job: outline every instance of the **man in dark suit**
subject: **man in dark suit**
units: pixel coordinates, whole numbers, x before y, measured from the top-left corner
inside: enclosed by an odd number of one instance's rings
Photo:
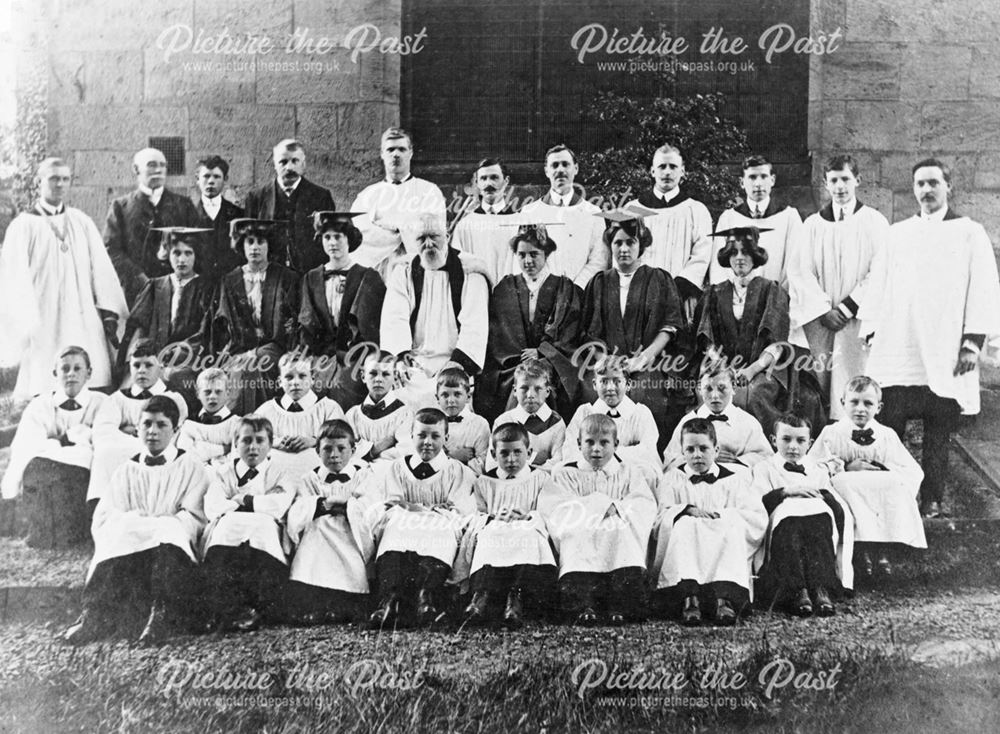
[[[305,152],[300,142],[293,139],[284,139],[273,148],[273,161],[276,177],[249,194],[246,201],[246,217],[287,222],[286,227],[275,229],[276,240],[269,258],[271,262],[280,263],[302,274],[328,260],[320,245],[315,241],[312,220],[312,212],[336,209],[331,193],[326,189],[311,182],[304,177],[306,162]]]
[[[242,263],[242,257],[231,248],[229,233],[231,220],[244,217],[243,209],[221,196],[228,178],[229,164],[221,156],[213,155],[198,161],[196,173],[196,182],[201,195],[195,203],[198,214],[197,226],[213,229],[212,233],[206,235],[206,244],[201,250],[196,265],[198,272],[214,282]]]
[[[136,153],[133,160],[133,171],[137,179],[137,190],[113,200],[109,209],[104,235],[104,241],[124,291],[128,305],[132,306],[143,285],[151,278],[169,274],[171,270],[166,250],[162,247],[160,233],[155,228],[169,226],[196,226],[199,217],[194,205],[187,197],[165,189],[167,165],[163,152],[148,147]]]

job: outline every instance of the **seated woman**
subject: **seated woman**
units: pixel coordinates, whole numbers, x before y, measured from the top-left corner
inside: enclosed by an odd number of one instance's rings
[[[329,396],[345,409],[361,403],[367,393],[361,378],[363,364],[368,353],[378,349],[381,311],[386,289],[376,270],[352,263],[350,255],[362,244],[362,233],[351,220],[360,213],[322,211],[313,213],[315,236],[330,261],[311,270],[303,277],[301,306],[298,316],[301,346],[309,350],[310,356],[321,357],[316,378],[316,391]]]
[[[230,409],[237,414],[248,414],[277,393],[278,360],[285,351],[296,344],[297,319],[300,303],[299,275],[284,266],[268,262],[269,239],[273,222],[242,218],[230,222],[230,236],[233,249],[243,252],[247,263],[225,275],[220,284],[219,303],[212,323],[212,336],[216,354],[224,352],[229,359],[222,366],[229,368],[233,386]]]
[[[798,351],[789,344],[789,295],[777,282],[755,275],[753,271],[767,262],[767,253],[759,244],[759,232],[770,230],[753,227],[739,227],[717,232],[712,236],[726,237],[726,243],[717,256],[719,264],[730,270],[730,279],[706,289],[696,311],[694,321],[697,364],[721,359],[736,371],[737,383],[733,403],[753,415],[760,423],[766,435],[772,435],[776,418],[783,413],[790,412],[807,419],[813,428],[813,437],[826,423],[826,411],[822,403],[819,385],[807,364],[806,353]]]
[[[640,258],[652,241],[650,230],[634,214],[613,211],[600,213],[610,221],[602,239],[611,252],[612,268],[596,274],[585,289],[583,319],[584,343],[596,342],[605,347],[608,354],[619,356],[634,381],[630,392],[634,401],[646,405],[651,411],[659,429],[658,450],[662,450],[668,438],[691,402],[691,391],[683,387],[680,370],[687,367],[686,360],[680,363],[685,326],[680,297],[671,275],[662,269],[640,264]],[[597,397],[586,388],[589,401]],[[583,359],[592,359],[593,355],[584,355]]]
[[[543,225],[522,225],[509,243],[522,272],[503,277],[491,294],[489,334],[486,363],[474,396],[476,412],[492,423],[502,413],[513,406],[511,399],[515,368],[525,359],[541,359],[549,364],[556,376],[553,392],[556,412],[570,416],[579,402],[580,384],[577,367],[571,361],[573,351],[578,347],[583,292],[571,279],[551,274],[546,266],[557,245],[548,235]]]

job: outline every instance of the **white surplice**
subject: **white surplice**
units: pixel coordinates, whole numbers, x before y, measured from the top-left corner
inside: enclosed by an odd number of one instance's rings
[[[797,210],[789,206],[768,216],[756,219],[745,215],[735,209],[728,209],[721,214],[716,227],[716,231],[737,227],[748,227],[752,226],[773,231],[760,233],[759,245],[769,254],[767,263],[753,271],[754,275],[775,281],[787,289],[788,285],[788,269],[802,240],[802,220]],[[725,246],[725,238],[719,237],[713,249],[709,272],[710,283],[714,285],[726,281],[729,277],[729,268],[718,264],[717,254]]]

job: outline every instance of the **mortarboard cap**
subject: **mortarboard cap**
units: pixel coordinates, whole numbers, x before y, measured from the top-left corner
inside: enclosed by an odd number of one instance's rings
[[[609,222],[621,222],[640,219],[659,214],[659,212],[636,203],[610,210],[597,212],[593,216],[601,217]]]
[[[278,222],[272,220],[268,220],[249,218],[237,218],[230,221],[230,238],[234,240],[249,233],[254,232],[268,233]]]
[[[343,212],[325,210],[321,211],[313,211],[312,216],[314,229],[318,231],[322,228],[332,223],[352,223],[353,218],[366,213],[364,212]]]
[[[752,226],[742,226],[740,227],[734,227],[723,230],[716,231],[710,236],[714,237],[745,236],[754,236],[764,232],[773,231],[773,228],[763,228]]]
[[[200,238],[195,236],[213,231],[211,228],[204,228],[181,226],[150,227],[151,231],[159,231],[162,235],[162,246],[168,247],[175,242],[181,241],[188,242],[192,242],[196,244],[200,243]]]

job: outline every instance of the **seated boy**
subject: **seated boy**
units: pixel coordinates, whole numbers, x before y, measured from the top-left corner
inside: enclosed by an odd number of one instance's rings
[[[576,411],[566,430],[568,437],[579,435],[580,423],[589,415],[596,413],[604,414],[613,419],[616,425],[620,444],[616,452],[622,460],[636,465],[640,463],[652,467],[658,477],[661,472],[661,464],[657,449],[658,429],[652,414],[647,406],[635,403],[628,395],[629,382],[621,359],[610,358],[600,361],[593,371],[593,386],[599,398],[593,403],[581,405]],[[576,446],[566,442],[561,456],[564,461],[579,461],[580,457]]]
[[[555,583],[557,570],[544,521],[537,508],[539,494],[545,489],[552,489],[549,475],[530,466],[531,449],[528,431],[520,424],[511,422],[499,426],[493,430],[491,453],[498,466],[476,479],[474,492],[478,513],[477,520],[465,534],[460,554],[470,558],[469,568],[473,597],[465,612],[465,620],[473,625],[487,623],[492,613],[491,597],[504,604],[502,619],[505,627],[516,630],[523,622],[524,595],[537,602]]]
[[[749,413],[732,404],[735,376],[732,369],[716,363],[705,367],[699,381],[699,391],[703,404],[694,411],[684,416],[673,433],[664,453],[664,469],[680,468],[686,463],[681,444],[682,427],[686,422],[695,418],[707,419],[714,427],[718,442],[718,463],[733,472],[741,472],[774,454],[759,422]]]
[[[209,479],[208,471],[201,462],[171,445],[181,415],[177,401],[161,394],[143,402],[137,422],[142,450],[117,469],[96,510],[93,523],[94,553],[86,580],[82,615],[64,636],[69,643],[82,644],[110,635],[114,630],[141,630],[140,642],[157,643],[182,624],[191,622],[188,615],[194,601],[191,591],[197,587],[196,544],[205,522],[203,502]]]
[[[614,454],[618,444],[616,423],[606,415],[592,414],[583,420],[577,441],[583,460],[557,467],[553,472],[553,486],[542,493],[538,502],[559,560],[559,589],[562,612],[582,626],[598,624],[601,611],[609,625],[622,625],[628,619],[640,619],[644,616],[646,557],[648,543],[656,508],[654,497],[641,470],[619,461]]]
[[[566,435],[566,423],[546,402],[551,394],[551,371],[547,363],[538,359],[527,359],[517,366],[514,373],[514,395],[518,406],[500,415],[493,426],[498,426],[512,421],[524,425],[529,434],[533,455],[531,461],[532,466],[549,470],[560,460]]]
[[[197,378],[197,391],[202,410],[188,418],[181,426],[177,441],[178,448],[188,451],[206,463],[222,458],[230,452],[233,435],[238,419],[227,406],[229,395],[227,374],[220,368],[209,368],[200,373]]]
[[[294,497],[294,477],[270,461],[269,454],[273,441],[273,429],[267,418],[251,415],[239,418],[233,436],[234,454],[225,464],[214,467],[213,476],[205,497],[205,514],[209,521],[203,540],[203,569],[210,598],[211,616],[207,627],[245,631],[257,629],[264,620],[274,620],[287,572],[287,556],[283,541],[283,520]]]
[[[361,404],[351,407],[347,412],[345,419],[351,426],[358,442],[357,451],[358,457],[368,462],[388,463],[400,455],[398,446],[401,435],[407,435],[413,423],[412,411],[398,398],[393,390],[395,380],[396,358],[387,351],[369,353],[363,364],[362,380],[368,392]]]
[[[139,418],[145,401],[154,396],[165,395],[179,403],[180,411],[179,423],[183,423],[187,415],[186,403],[178,393],[169,391],[161,378],[162,368],[157,352],[151,340],[141,339],[133,342],[128,360],[132,386],[112,393],[102,404],[95,415],[93,426],[93,438],[94,454],[87,496],[91,511],[109,484],[112,473],[143,447],[137,435]]]
[[[35,397],[24,410],[11,445],[10,461],[2,480],[2,494],[5,501],[20,497],[28,525],[27,545],[37,548],[64,548],[84,541],[90,536],[86,498],[92,458],[91,428],[98,410],[107,396],[85,388],[91,374],[90,357],[82,347],[71,346],[61,351],[57,358],[54,373],[60,384],[59,389]]]
[[[681,620],[685,625],[696,625],[702,621],[701,603],[709,603],[718,624],[729,625],[736,623],[737,614],[750,600],[750,562],[763,537],[767,522],[767,514],[759,498],[750,487],[750,474],[746,471],[735,474],[717,463],[719,448],[713,423],[703,418],[693,418],[682,424],[680,439],[685,466],[667,472],[661,482],[653,564],[650,569],[657,591],[657,601],[671,607],[682,601]]]
[[[439,595],[451,570],[467,518],[475,509],[472,487],[475,476],[469,468],[445,454],[444,447],[450,427],[443,412],[435,408],[425,408],[416,411],[411,438],[416,453],[404,456],[392,462],[384,478],[382,495],[386,503],[386,510],[377,527],[378,548],[376,558],[376,573],[380,603],[368,621],[372,628],[390,627],[395,623],[405,624],[411,619],[409,608],[414,607],[416,622],[426,625],[439,620]]]
[[[328,419],[343,418],[343,412],[338,403],[327,397],[320,398],[313,390],[313,373],[311,360],[299,353],[291,352],[282,356],[278,362],[279,382],[282,395],[266,402],[254,411],[256,415],[267,418],[273,426],[275,438],[271,458],[277,467],[291,471],[296,477],[319,466],[319,458],[314,449],[320,425]]]
[[[825,468],[806,456],[811,444],[811,427],[806,419],[786,413],[776,420],[773,442],[777,451],[774,457],[755,465],[751,472],[753,488],[761,498],[769,516],[766,539],[754,559],[758,577],[755,588],[758,603],[766,607],[782,604],[799,616],[810,616],[814,611],[823,617],[835,613],[832,598],[853,587],[852,553],[853,549],[853,519],[842,500],[831,491],[829,475]]]
[[[825,427],[808,455],[826,466],[832,477],[832,488],[846,501],[854,518],[859,567],[863,575],[870,577],[875,570],[871,553],[878,555],[877,569],[881,575],[890,576],[892,571],[889,555],[890,544],[900,544],[918,548],[927,548],[917,497],[924,472],[894,431],[877,422],[875,417],[881,409],[881,387],[871,378],[860,376],[848,381],[842,401],[846,415],[835,423]]]
[[[347,421],[335,419],[325,422],[320,429],[317,446],[322,466],[302,477],[298,485],[296,498],[288,514],[288,533],[297,550],[290,570],[292,605],[296,622],[308,625],[356,620],[367,602],[369,593],[368,567],[374,559],[374,543],[371,508],[372,470],[356,459],[355,434]]]

